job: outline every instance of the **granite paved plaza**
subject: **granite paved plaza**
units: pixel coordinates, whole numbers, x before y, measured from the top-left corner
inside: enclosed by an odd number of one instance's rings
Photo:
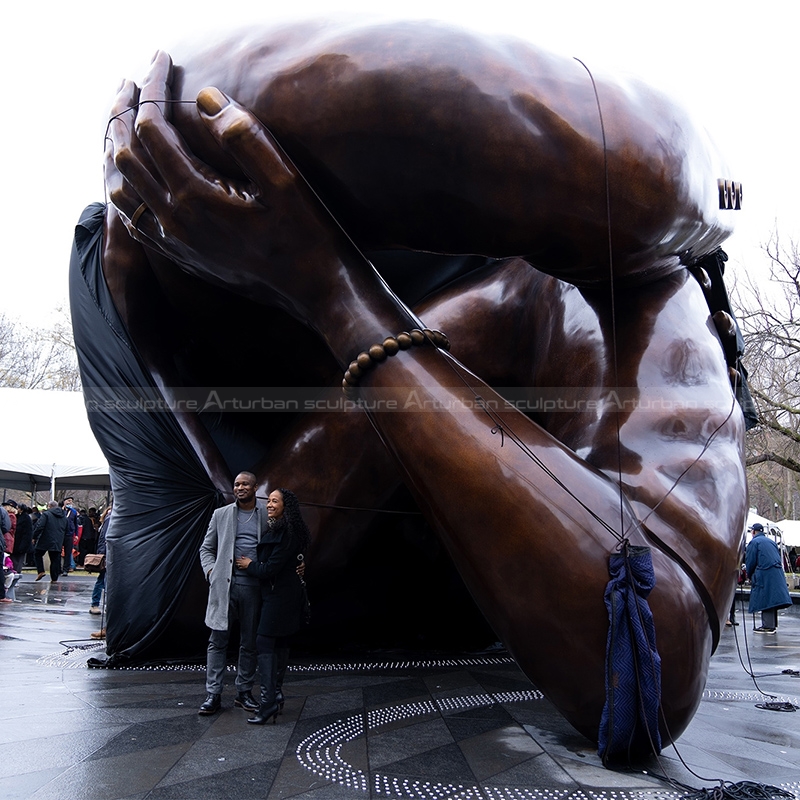
[[[753,635],[749,618],[736,629],[727,628],[712,662],[706,695],[694,720],[677,745],[633,772],[604,770],[592,745],[572,730],[503,653],[390,655],[347,661],[337,657],[295,660],[286,684],[287,704],[278,724],[260,727],[246,724],[247,712],[233,708],[232,674],[221,714],[200,718],[196,710],[204,698],[204,673],[200,666],[120,670],[88,669],[86,660],[103,649],[89,638],[100,622],[88,613],[93,578],[78,573],[51,585],[26,573],[17,590],[17,602],[0,606],[3,771],[0,798],[51,800],[201,800],[205,798],[288,798],[350,800],[365,798],[463,798],[471,800],[629,800],[669,800],[683,793],[654,776],[659,772],[694,787],[711,787],[718,780],[767,782],[800,796],[800,713],[763,710],[758,702],[800,703],[800,680],[795,673],[800,669],[800,605],[782,613],[776,636]],[[740,663],[739,652],[757,676],[754,682]]]

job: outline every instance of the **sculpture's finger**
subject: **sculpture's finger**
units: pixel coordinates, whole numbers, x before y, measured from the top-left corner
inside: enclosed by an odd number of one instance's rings
[[[173,67],[171,57],[163,51],[157,51],[151,63],[149,71],[141,85],[139,101],[140,105],[137,121],[137,127],[143,123],[152,119],[157,122],[161,120],[169,120],[170,116],[168,102],[171,98],[171,86]]]
[[[130,203],[134,203],[135,197],[129,185],[125,182],[114,161],[115,151],[129,145],[130,139],[130,128],[138,99],[138,87],[132,81],[123,80],[112,106],[106,132],[104,146],[104,176],[108,197],[114,205],[124,212],[126,205],[126,192]]]
[[[103,162],[104,180],[107,198],[118,208],[124,204],[124,194],[129,190],[131,194],[131,202],[133,199],[133,193],[114,163],[114,151],[112,142],[110,136],[107,136],[105,145]]]
[[[283,188],[295,182],[298,176],[296,169],[281,151],[272,136],[257,118],[247,110],[230,99],[215,87],[204,88],[198,95],[197,104],[201,118],[222,147],[231,154],[244,171],[258,186]]]
[[[104,181],[108,200],[120,211],[127,216],[131,215],[136,207],[139,199],[132,187],[124,178],[115,165],[113,147],[109,144],[106,148],[104,155]]]
[[[125,80],[114,101],[106,134],[106,144],[104,154],[104,175],[108,198],[127,220],[131,221],[144,200],[148,202],[147,198],[156,196],[158,185],[152,174],[147,155],[142,149],[133,131],[136,107],[139,97],[139,90],[135,83]],[[129,230],[137,226],[130,224]]]
[[[148,153],[163,182],[173,195],[186,188],[189,183],[197,184],[201,171],[197,161],[182,138],[170,123],[171,84],[173,69],[171,57],[163,51],[158,51],[154,57],[149,71],[142,84],[135,126],[136,135]]]

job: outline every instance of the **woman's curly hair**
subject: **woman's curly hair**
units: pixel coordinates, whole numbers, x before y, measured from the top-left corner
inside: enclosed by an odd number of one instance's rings
[[[279,488],[275,490],[281,493],[284,504],[284,515],[294,535],[298,539],[301,551],[304,553],[307,551],[311,538],[310,532],[302,516],[299,502],[294,492],[285,488]]]

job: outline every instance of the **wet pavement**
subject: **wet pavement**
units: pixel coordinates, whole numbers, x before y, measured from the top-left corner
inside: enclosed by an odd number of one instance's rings
[[[212,717],[199,717],[196,710],[204,698],[204,673],[198,666],[117,670],[87,669],[86,660],[103,649],[89,635],[100,627],[100,618],[88,614],[93,577],[77,573],[52,584],[25,573],[14,604],[0,604],[0,684],[3,688],[0,733],[0,798],[50,800],[201,800],[205,798],[358,800],[362,798],[463,798],[467,800],[668,800],[684,793],[656,777],[657,772],[694,788],[714,786],[719,780],[765,782],[800,796],[800,713],[760,709],[757,703],[800,703],[800,677],[783,670],[800,671],[800,605],[781,613],[777,635],[752,634],[750,617],[735,629],[726,628],[711,667],[707,688],[697,715],[679,742],[636,771],[613,772],[603,768],[593,746],[570,728],[508,658],[501,654],[414,657],[410,659],[344,663],[319,659],[294,662],[284,688],[288,701],[277,725],[248,726],[245,711],[233,708],[233,673],[223,699],[223,711]],[[757,677],[750,678],[740,662],[740,655]]]

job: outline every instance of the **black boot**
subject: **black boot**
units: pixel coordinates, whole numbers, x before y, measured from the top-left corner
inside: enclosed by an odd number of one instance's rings
[[[219,711],[221,707],[221,694],[208,693],[205,701],[200,707],[198,714],[203,715],[213,715]]]
[[[248,718],[248,723],[263,725],[271,718],[274,725],[278,714],[278,706],[276,699],[275,683],[276,679],[276,656],[274,652],[258,655],[258,665],[261,683],[260,700],[259,709],[253,717]]]
[[[245,692],[239,692],[234,702],[234,707],[242,708],[248,711],[253,712],[258,710],[259,705],[253,697],[250,690]]]
[[[282,713],[285,701],[282,689],[285,674],[287,670],[289,659],[289,647],[281,647],[276,650],[277,665],[276,676],[276,702],[279,709],[279,713]]]

